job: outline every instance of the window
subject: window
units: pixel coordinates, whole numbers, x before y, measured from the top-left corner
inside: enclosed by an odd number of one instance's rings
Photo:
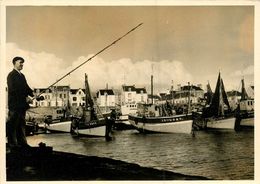
[[[64,94],[64,98],[66,98],[66,94]]]
[[[73,101],[77,101],[77,97],[73,97]]]
[[[61,97],[59,98],[62,98],[62,94],[58,95]]]
[[[78,94],[81,95],[81,91],[80,90]]]

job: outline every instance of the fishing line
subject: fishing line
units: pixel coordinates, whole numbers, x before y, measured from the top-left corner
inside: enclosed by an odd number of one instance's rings
[[[91,57],[73,69],[59,79],[55,82],[49,86],[35,97],[31,99],[44,100],[39,96],[42,94],[47,90],[62,80],[76,70],[98,55],[103,52],[110,47],[114,45],[123,38],[135,30],[143,24],[144,23],[141,23],[139,24],[135,27],[130,30],[126,33],[114,41],[110,44],[105,47],[99,51]]]

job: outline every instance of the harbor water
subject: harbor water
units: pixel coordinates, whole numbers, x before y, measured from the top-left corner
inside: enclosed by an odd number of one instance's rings
[[[69,152],[91,156],[107,157],[110,158],[138,164],[142,166],[162,169],[184,174],[202,176],[212,179],[223,180],[254,180],[254,129],[243,129],[238,131],[227,131],[223,132],[215,131],[196,131],[194,136],[190,134],[139,134],[136,130],[116,131],[113,132],[114,140],[106,142],[104,138],[73,137],[69,134],[65,133],[55,134],[41,134],[27,137],[28,141],[32,146],[36,146],[41,142],[45,142],[48,146],[52,146],[54,150],[59,151]]]

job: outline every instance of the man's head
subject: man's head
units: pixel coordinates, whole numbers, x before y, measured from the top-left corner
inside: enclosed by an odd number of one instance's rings
[[[16,57],[14,58],[13,58],[12,62],[14,66],[15,69],[20,71],[21,69],[22,71],[23,67],[24,59],[21,57]]]

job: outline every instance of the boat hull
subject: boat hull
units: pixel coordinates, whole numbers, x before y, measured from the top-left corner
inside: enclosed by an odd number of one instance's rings
[[[234,117],[230,117],[232,118],[215,119],[211,118],[212,119],[207,119],[206,128],[213,129],[227,129],[234,130],[235,128],[236,123],[234,122],[236,122],[236,118]]]
[[[186,133],[188,134],[192,132],[192,127],[193,123],[192,116],[187,117],[186,115],[180,116],[160,117],[148,117],[144,118],[136,116],[133,116],[129,115],[129,121],[131,125],[135,127],[138,131],[145,133],[145,132],[158,133]]]
[[[105,137],[106,135],[106,127],[104,124],[103,126],[93,127],[92,128],[78,129],[74,130],[76,134],[83,136],[88,136],[101,137]]]
[[[52,123],[46,126],[46,128],[48,131],[55,132],[60,132],[69,133],[71,130],[71,121],[65,121],[63,122],[58,122]]]
[[[125,130],[134,129],[134,128],[130,123],[128,120],[128,115],[121,115],[123,116],[119,116],[119,118],[115,120],[114,129],[119,130]]]
[[[239,117],[238,117],[240,120],[240,126],[254,127],[254,111],[245,112],[241,111],[243,112],[240,112]]]
[[[243,118],[245,119],[241,119],[240,124],[240,126],[254,127],[254,118]]]
[[[89,136],[100,137],[104,137],[108,135],[108,129],[110,129],[110,128],[104,119],[100,121],[98,120],[94,120],[86,123],[81,121],[77,119],[74,119],[72,124],[71,133],[75,135],[82,136]]]

